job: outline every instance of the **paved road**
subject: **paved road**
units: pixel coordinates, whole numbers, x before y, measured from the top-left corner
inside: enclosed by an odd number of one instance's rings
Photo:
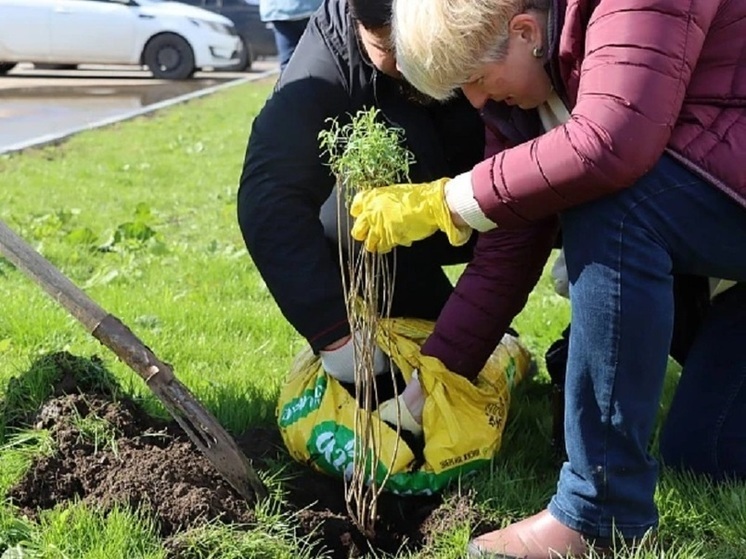
[[[35,69],[30,65],[21,65],[0,79],[0,153],[20,149],[39,140],[48,141],[85,127],[140,111],[149,106],[166,103],[171,99],[226,84],[232,81],[265,76],[278,68],[276,60],[258,60],[250,72],[198,72],[193,79],[181,81],[156,80],[151,77],[149,72],[129,67],[84,66],[81,70],[68,71]]]

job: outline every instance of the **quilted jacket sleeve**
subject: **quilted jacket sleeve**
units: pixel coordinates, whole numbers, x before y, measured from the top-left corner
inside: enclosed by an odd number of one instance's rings
[[[570,2],[560,40],[560,56],[564,64],[582,59],[576,105],[568,122],[536,139],[504,151],[476,166],[472,174],[472,185],[475,199],[486,216],[503,228],[520,227],[549,215],[629,186],[651,168],[661,156],[668,142],[710,25],[721,3],[715,0],[600,0],[587,27],[584,42],[576,13],[577,3]]]
[[[440,313],[433,332],[422,347],[423,354],[437,357],[451,371],[471,379],[475,378],[517,314],[522,310],[530,293],[539,279],[556,237],[558,220],[552,216],[523,228],[514,230],[498,229],[479,234],[472,259],[460,277],[453,293]]]

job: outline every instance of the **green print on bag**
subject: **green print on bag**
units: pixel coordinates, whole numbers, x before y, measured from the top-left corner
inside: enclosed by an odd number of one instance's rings
[[[324,421],[313,428],[307,445],[307,449],[313,462],[324,471],[332,476],[341,474],[347,477],[352,474],[353,468],[355,445],[355,436],[352,430],[334,421]]]
[[[356,439],[352,430],[334,421],[325,421],[314,427],[306,446],[311,460],[319,469],[330,475],[339,476],[349,479],[353,472]],[[451,464],[449,469],[438,474],[432,472],[414,471],[395,473],[387,477],[388,469],[378,460],[375,466],[377,484],[386,480],[385,488],[390,492],[401,495],[430,495],[441,490],[448,482],[460,476],[467,475],[483,466],[488,460],[480,459],[478,450],[466,456],[460,457]]]
[[[285,428],[303,418],[319,408],[322,400],[327,388],[327,376],[324,374],[319,374],[314,385],[310,388],[304,391],[297,397],[290,400],[287,404],[283,406],[279,416],[278,424],[281,428]]]

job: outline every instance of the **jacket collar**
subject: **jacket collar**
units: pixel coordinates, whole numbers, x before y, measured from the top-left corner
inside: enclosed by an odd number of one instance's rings
[[[549,76],[556,92],[565,105],[569,107],[571,105],[561,73],[559,57],[560,36],[565,22],[565,17],[567,6],[567,0],[551,0],[547,25],[547,41],[548,45],[547,54],[547,61],[545,65],[545,69]]]
[[[363,67],[372,72],[372,66],[363,54],[363,50],[358,47],[358,38],[354,23],[350,14],[347,0],[329,0],[322,3],[321,8],[311,20],[310,24],[318,27],[318,34],[333,56],[340,70],[344,68],[350,69]],[[355,79],[351,74],[348,78],[352,83]]]

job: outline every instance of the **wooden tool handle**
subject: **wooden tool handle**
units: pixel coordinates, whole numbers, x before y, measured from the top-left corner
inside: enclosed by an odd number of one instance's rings
[[[48,261],[30,246],[4,223],[0,220],[0,252],[15,266],[41,286],[47,293],[64,307],[91,332],[95,329],[108,314]]]

